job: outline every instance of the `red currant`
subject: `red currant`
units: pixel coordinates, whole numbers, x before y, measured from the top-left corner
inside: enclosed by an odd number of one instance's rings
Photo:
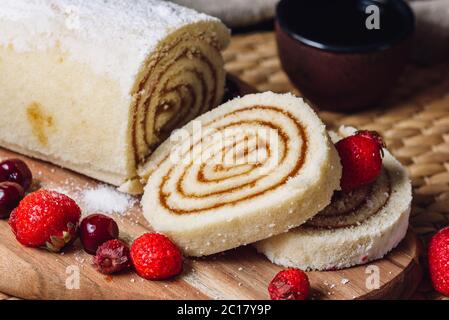
[[[25,162],[19,159],[9,159],[0,163],[0,182],[4,181],[8,181],[17,183],[22,186],[24,190],[28,190],[31,185],[32,181],[32,174]]]
[[[117,223],[111,218],[105,215],[101,214],[92,214],[82,220],[80,227],[80,238],[84,248],[86,252],[92,255],[95,255],[98,247],[108,240],[117,239],[119,235],[119,229]]]
[[[12,182],[2,182],[0,185],[0,219],[4,219],[8,218],[13,210],[17,207],[19,203],[24,197],[25,193],[23,189],[19,184]]]

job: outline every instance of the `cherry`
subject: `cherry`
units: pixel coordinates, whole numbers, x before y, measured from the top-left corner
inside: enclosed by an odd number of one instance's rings
[[[118,239],[119,231],[117,223],[111,218],[103,214],[92,214],[83,219],[80,225],[80,238],[84,248],[86,252],[92,255],[95,255],[98,247],[104,243],[109,240]]]
[[[13,182],[2,182],[0,185],[0,219],[4,219],[9,218],[11,213],[18,205],[20,201],[24,198],[25,194],[24,190],[21,185]]]
[[[22,186],[24,190],[28,190],[31,184],[32,180],[32,174],[26,163],[19,159],[9,159],[0,163],[0,182],[7,181],[13,182],[17,183]]]

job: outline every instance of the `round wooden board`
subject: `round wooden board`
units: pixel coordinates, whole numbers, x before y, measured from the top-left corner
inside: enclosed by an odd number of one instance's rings
[[[171,281],[153,282],[143,280],[133,273],[129,273],[112,277],[106,277],[95,270],[91,264],[91,257],[83,252],[79,243],[62,255],[48,252],[44,250],[23,247],[15,239],[6,221],[0,221],[0,292],[25,299],[268,299],[267,286],[273,277],[281,268],[271,263],[250,246],[205,258],[186,260],[183,275]],[[378,266],[380,285],[378,289],[368,289],[366,285],[369,275],[367,265],[339,271],[309,272],[312,288],[312,299],[387,299],[402,298],[410,296],[419,282],[421,275],[418,239],[410,232],[402,244],[384,259],[368,264]],[[97,186],[98,182],[77,174],[40,161],[25,158],[11,152],[0,149],[0,158],[20,157],[29,164],[40,187],[72,190],[75,200],[80,190]],[[137,204],[124,215],[115,215],[121,231],[121,237],[130,240],[151,228],[142,217],[139,206]],[[79,269],[79,289],[75,277]]]

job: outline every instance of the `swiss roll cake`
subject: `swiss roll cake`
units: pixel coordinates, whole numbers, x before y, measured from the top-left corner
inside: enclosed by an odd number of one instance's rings
[[[181,129],[174,132],[170,138],[156,149],[139,173],[147,182],[142,199],[143,213],[154,229],[169,236],[188,256],[200,256],[213,254],[270,237],[287,231],[302,224],[328,205],[335,190],[340,187],[341,167],[338,155],[324,125],[312,109],[301,99],[289,94],[282,95],[267,92],[245,96],[226,103],[194,120]]]
[[[1,107],[0,128],[0,146],[34,157],[48,161],[120,187],[124,191],[138,193],[142,189],[137,172],[158,144],[167,138],[173,129],[179,127],[218,104],[222,99],[225,75],[220,51],[229,43],[229,31],[219,20],[166,1],[148,0],[88,0],[2,0],[0,12],[0,102]]]
[[[405,169],[385,148],[381,173],[374,182],[348,192],[336,191],[329,205],[303,225],[288,232],[256,243],[256,248],[273,262],[282,266],[298,268],[305,270],[331,270],[345,268],[369,262],[383,257],[400,243],[407,233],[412,198],[411,185]],[[354,134],[356,129],[348,127],[341,127],[338,132],[332,134],[334,141]]]

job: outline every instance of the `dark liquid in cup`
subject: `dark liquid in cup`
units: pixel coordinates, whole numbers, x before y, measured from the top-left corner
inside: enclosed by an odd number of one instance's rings
[[[392,41],[407,32],[404,18],[392,1],[354,0],[298,0],[293,4],[293,0],[289,5],[288,12],[285,12],[285,23],[291,31],[308,40],[331,46],[361,46],[388,42]],[[372,5],[377,6],[379,14],[379,29],[368,29],[366,25],[367,19],[374,14],[371,12],[366,14],[366,8]],[[374,22],[371,18],[369,21]]]

